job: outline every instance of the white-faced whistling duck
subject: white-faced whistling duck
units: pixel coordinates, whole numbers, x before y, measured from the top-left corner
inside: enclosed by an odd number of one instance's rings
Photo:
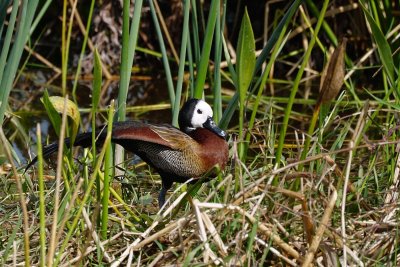
[[[179,121],[180,129],[168,124],[155,124],[133,121],[118,122],[113,124],[112,137],[112,142],[118,144],[137,155],[144,161],[150,165],[160,174],[162,181],[162,187],[158,199],[160,208],[164,205],[166,192],[172,186],[173,182],[184,182],[191,178],[198,178],[209,172],[216,165],[223,169],[228,159],[228,145],[225,139],[226,133],[218,127],[212,119],[213,113],[211,108],[205,101],[196,99],[190,99],[183,106],[179,114]],[[74,146],[90,147],[92,144],[92,132],[77,135]],[[43,148],[43,158],[48,158],[50,155],[58,150],[58,143],[53,143]],[[100,145],[105,139],[107,130],[99,131],[97,141]],[[27,169],[37,161],[37,156],[28,164]],[[67,138],[64,143],[69,146],[71,141]]]

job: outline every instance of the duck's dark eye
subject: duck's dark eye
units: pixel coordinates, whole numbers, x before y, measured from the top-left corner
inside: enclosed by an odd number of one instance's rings
[[[202,114],[203,113],[199,108],[197,111],[198,114]]]

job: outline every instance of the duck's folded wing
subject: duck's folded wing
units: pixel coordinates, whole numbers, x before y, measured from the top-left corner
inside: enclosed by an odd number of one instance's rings
[[[154,132],[165,142],[167,142],[172,149],[179,150],[183,150],[187,148],[188,147],[193,147],[193,148],[198,145],[196,141],[188,135],[178,129],[174,127],[167,127],[161,126],[153,125],[149,128]]]
[[[189,136],[178,129],[170,125],[166,125],[160,124],[160,125],[137,122],[130,121],[122,123],[114,124],[113,135],[113,141],[117,143],[122,140],[143,141],[151,143],[165,146],[175,150],[181,150],[188,146],[192,145],[196,145],[196,142]]]

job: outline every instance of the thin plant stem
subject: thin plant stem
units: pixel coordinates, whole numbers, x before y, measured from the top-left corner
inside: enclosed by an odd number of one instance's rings
[[[123,20],[122,39],[123,41],[122,46],[120,84],[119,92],[118,97],[118,104],[117,121],[124,121],[126,117],[126,103],[129,85],[131,74],[131,69],[133,62],[137,41],[139,33],[140,20],[142,9],[142,0],[135,1],[134,10],[132,21],[129,28],[129,19],[130,1],[126,0],[123,3]]]
[[[92,17],[94,9],[95,0],[92,0],[91,3],[87,20],[87,24],[82,46],[77,68],[74,80],[72,91],[72,95],[75,103],[77,103],[76,95],[76,91],[78,84],[78,80],[81,70],[81,66],[84,55],[86,50],[89,34],[90,29],[92,20]]]
[[[42,148],[41,139],[42,141],[41,134],[40,125],[38,122],[37,127],[37,141],[38,139],[37,146],[38,168],[38,174],[39,196],[39,205],[40,239],[40,266],[45,266],[46,258],[45,260],[46,254],[46,228],[45,205],[45,198],[44,194],[45,188],[44,189],[43,168],[43,159]]]
[[[111,135],[107,134],[103,147],[98,157],[97,162],[88,184],[84,195],[76,212],[74,219],[71,224],[68,232],[65,237],[58,254],[56,259],[54,263],[55,266],[59,263],[61,255],[62,255],[74,231],[75,231],[82,214],[82,208],[83,210],[85,204],[87,204],[89,198],[92,192],[92,189],[95,183],[96,179],[96,177],[100,171],[100,167],[105,155],[106,147],[107,143],[110,143],[111,139]]]
[[[103,240],[107,239],[108,219],[108,211],[109,207],[108,205],[110,193],[110,181],[113,175],[112,166],[113,166],[112,147],[111,143],[107,143],[106,146],[104,169],[103,191],[102,202],[101,225],[101,236]],[[114,105],[114,101],[112,100],[109,111],[108,118],[107,135],[111,136],[112,134],[113,125]]]
[[[330,0],[324,0],[323,6],[320,13],[314,32],[309,44],[308,48],[302,61],[302,63],[296,77],[289,97],[289,101],[286,107],[283,121],[279,137],[278,145],[276,155],[276,163],[278,167],[281,160],[283,148],[290,116],[294,100],[299,87],[302,76],[308,61],[311,55],[312,50],[315,44],[320,29]]]
[[[148,1],[150,5],[150,9],[154,23],[158,38],[160,45],[160,46],[165,73],[167,84],[170,99],[171,107],[175,101],[175,94],[173,81],[170,67],[168,59],[168,56],[166,48],[162,34],[161,27],[160,27],[156,12],[156,8],[154,6],[153,0]],[[177,56],[176,58],[177,62],[179,62],[179,58]],[[172,112],[174,109],[174,107],[172,107]]]
[[[66,30],[67,10],[68,0],[64,0],[63,3],[62,27],[61,46],[62,70],[61,80],[62,94],[64,95],[66,94],[67,68],[67,56],[66,35]]]
[[[12,167],[14,178],[17,184],[18,194],[19,192],[20,198],[20,202],[23,214],[23,218],[24,224],[23,223],[24,233],[24,251],[25,265],[26,267],[30,266],[30,250],[29,231],[28,210],[26,205],[26,201],[21,181],[15,165],[13,161],[13,159],[11,151],[9,147],[9,144],[5,135],[2,127],[0,127],[0,138],[4,146],[3,146],[6,153],[6,155]]]
[[[53,266],[54,254],[55,254],[57,230],[58,220],[58,210],[60,201],[60,197],[61,177],[63,156],[64,142],[66,125],[67,117],[67,105],[68,95],[66,95],[64,101],[64,105],[62,117],[62,121],[59,139],[59,145],[57,159],[56,182],[54,196],[54,202],[53,219],[51,231],[49,250],[47,261],[47,266]]]
[[[212,1],[211,4],[206,30],[205,36],[201,53],[200,62],[197,68],[197,76],[194,93],[194,98],[202,98],[203,96],[204,87],[208,68],[211,49],[214,32],[216,21],[217,16],[220,16],[217,12],[217,6],[220,5],[220,1]]]
[[[189,26],[189,15],[190,0],[185,0],[184,3],[184,18],[183,25],[182,38],[180,54],[180,60],[181,64],[179,65],[177,85],[176,84],[176,89],[175,94],[176,92],[175,101],[172,107],[173,113],[173,117],[172,124],[176,126],[178,126],[178,122],[179,108],[183,82],[185,65],[184,63],[186,58],[187,44],[188,40]]]

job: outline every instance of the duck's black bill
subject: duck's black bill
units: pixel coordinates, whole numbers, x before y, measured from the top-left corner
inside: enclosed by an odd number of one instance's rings
[[[209,117],[204,124],[203,123],[204,128],[208,129],[216,134],[221,137],[224,138],[226,137],[226,132],[219,128],[211,117]]]

